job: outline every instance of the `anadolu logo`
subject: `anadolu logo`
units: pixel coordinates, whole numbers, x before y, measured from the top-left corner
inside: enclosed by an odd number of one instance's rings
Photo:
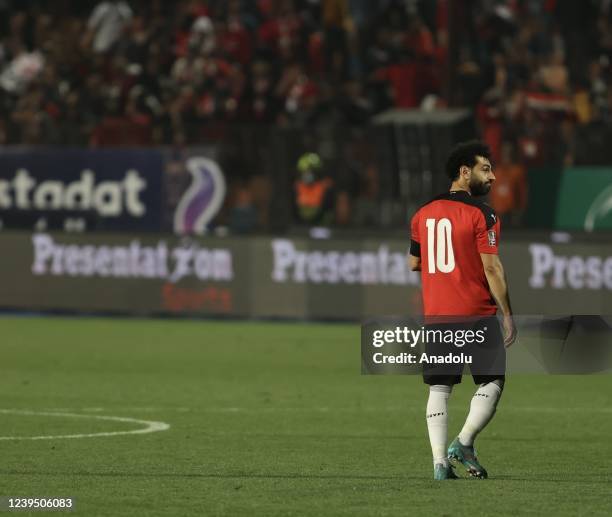
[[[591,205],[585,217],[584,227],[586,231],[591,232],[595,230],[597,223],[604,227],[612,226],[612,221],[604,225],[602,224],[604,219],[612,212],[612,185],[610,185],[597,196]]]
[[[208,225],[218,212],[222,205],[226,192],[226,185],[223,173],[216,162],[207,158],[201,157],[194,157],[186,160],[186,167],[192,177],[192,183],[179,202],[174,215],[174,232],[180,234],[188,234],[193,233],[200,234],[205,232]]]

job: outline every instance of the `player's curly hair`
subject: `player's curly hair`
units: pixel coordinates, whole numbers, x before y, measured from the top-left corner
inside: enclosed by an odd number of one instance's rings
[[[459,176],[459,171],[462,166],[474,167],[477,163],[476,156],[481,156],[491,161],[491,155],[489,147],[481,141],[475,140],[460,143],[454,147],[450,154],[446,163],[446,173],[452,181],[456,180]]]

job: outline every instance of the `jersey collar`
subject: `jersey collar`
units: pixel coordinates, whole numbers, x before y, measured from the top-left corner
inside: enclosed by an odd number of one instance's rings
[[[450,189],[449,194],[456,195],[466,195],[470,197],[471,197],[471,193],[467,191],[463,190],[451,190]]]

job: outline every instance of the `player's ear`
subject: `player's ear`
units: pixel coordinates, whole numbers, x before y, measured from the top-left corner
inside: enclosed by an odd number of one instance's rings
[[[460,176],[464,175],[468,175],[471,171],[469,167],[465,166],[461,166],[460,169]]]

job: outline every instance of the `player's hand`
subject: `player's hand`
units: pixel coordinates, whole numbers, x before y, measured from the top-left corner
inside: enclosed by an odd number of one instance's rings
[[[503,318],[502,323],[504,342],[504,347],[507,348],[511,346],[515,342],[517,335],[517,331],[512,315],[504,315]]]

